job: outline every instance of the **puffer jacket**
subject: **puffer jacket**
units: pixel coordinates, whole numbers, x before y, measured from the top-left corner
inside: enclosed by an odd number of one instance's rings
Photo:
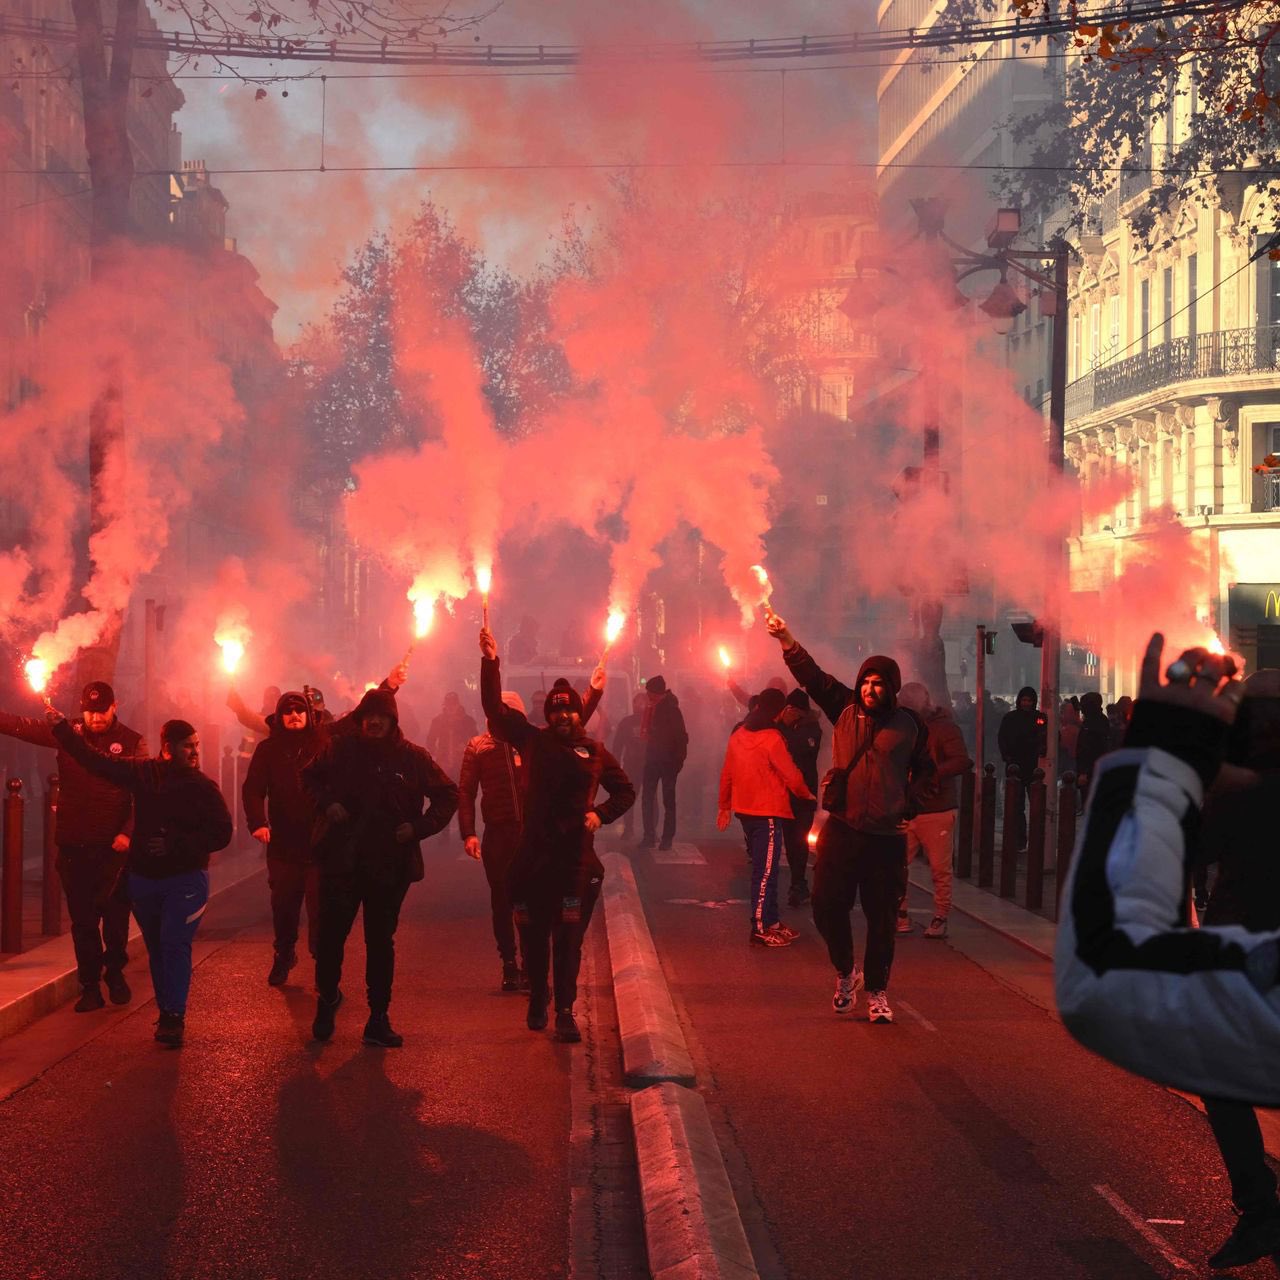
[[[478,791],[480,795],[480,808],[485,826],[519,826],[522,821],[528,782],[528,771],[524,756],[519,750],[488,733],[471,738],[463,755],[459,783],[458,815],[460,832],[464,841],[477,835],[476,811]]]
[[[720,778],[719,810],[752,816],[787,818],[792,816],[791,794],[809,800],[815,798],[791,755],[781,732],[757,710],[750,713],[742,725],[731,733]]]

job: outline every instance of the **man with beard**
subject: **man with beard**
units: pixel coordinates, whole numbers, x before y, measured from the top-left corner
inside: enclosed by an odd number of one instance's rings
[[[342,1000],[340,982],[345,943],[358,911],[362,911],[366,954],[366,985],[370,1015],[362,1036],[365,1044],[387,1048],[400,1048],[404,1038],[393,1030],[388,1018],[394,972],[394,938],[400,910],[410,884],[425,877],[420,842],[445,828],[458,806],[458,790],[424,748],[408,742],[401,733],[395,695],[380,687],[367,692],[351,716],[357,732],[334,734],[318,757],[303,769],[302,782],[327,825],[315,847],[319,873],[319,924],[316,962],[317,1010],[312,1028],[315,1039],[327,1042],[334,1034],[336,1012]]]
[[[832,1006],[838,1015],[851,1014],[861,985],[868,989],[869,1021],[888,1024],[894,1020],[886,992],[894,953],[896,907],[906,888],[906,821],[917,811],[919,795],[933,782],[935,771],[927,746],[927,730],[915,715],[895,703],[902,682],[898,665],[892,658],[876,654],[863,661],[852,689],[825,672],[795,640],[782,618],[774,614],[766,625],[779,641],[790,673],[833,724],[833,768],[824,781],[821,800],[829,815],[818,838],[813,891],[813,915],[837,974]],[[855,966],[850,913],[860,895],[867,926],[863,971]]]
[[[306,900],[309,952],[315,958],[319,910],[318,876],[311,845],[316,810],[302,783],[301,772],[317,755],[322,745],[320,732],[311,719],[311,708],[305,693],[290,691],[279,697],[273,714],[268,719],[268,736],[257,744],[242,786],[242,797],[247,824],[254,838],[266,846],[274,935],[274,959],[267,981],[271,986],[282,986],[297,961],[295,948],[302,905]]]
[[[130,907],[124,868],[131,841],[133,801],[129,791],[94,774],[60,747],[47,722],[0,712],[0,733],[38,745],[57,749],[59,796],[56,830],[57,868],[66,897],[81,994],[74,1007],[76,1012],[90,1012],[106,1006],[99,982],[104,981],[112,1004],[128,1004],[132,994],[122,971],[126,965]],[[97,680],[85,686],[81,696],[82,717],[72,725],[93,748],[118,758],[144,758],[149,753],[141,735],[117,719],[115,694],[109,684]]]
[[[594,850],[594,832],[621,816],[635,802],[635,789],[614,757],[583,731],[583,700],[565,679],[557,679],[544,702],[545,729],[535,728],[521,712],[503,703],[497,645],[490,631],[480,631],[482,703],[494,736],[522,753],[530,773],[522,836],[507,878],[530,987],[527,1026],[538,1032],[547,1027],[548,974],[554,968],[555,1030],[557,1040],[572,1043],[581,1039],[574,1012],[582,943],[600,890],[604,870]],[[608,794],[607,802],[596,804],[596,792],[602,784]]]
[[[174,1049],[182,1045],[192,969],[192,943],[209,898],[209,855],[228,846],[233,832],[232,820],[218,785],[200,770],[200,742],[195,728],[186,720],[170,719],[161,728],[161,756],[153,759],[128,759],[98,751],[50,705],[47,716],[59,746],[91,773],[133,794],[135,809],[134,829],[128,857],[128,893],[146,945],[159,1015],[154,1039]]]

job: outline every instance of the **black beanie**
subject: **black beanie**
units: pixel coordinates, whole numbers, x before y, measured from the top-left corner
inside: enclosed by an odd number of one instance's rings
[[[757,709],[771,720],[775,720],[787,704],[786,696],[782,691],[768,686],[757,695]]]
[[[666,693],[667,687],[664,677],[659,674],[649,679],[645,687],[647,692],[651,694],[661,695]]]
[[[549,720],[553,710],[566,709],[576,712],[581,716],[584,710],[582,698],[566,678],[561,677],[555,681],[544,702],[544,719]]]
[[[791,691],[786,698],[786,705],[796,708],[803,712],[808,713],[811,709],[811,705],[810,700],[806,692],[802,689],[797,688]]]

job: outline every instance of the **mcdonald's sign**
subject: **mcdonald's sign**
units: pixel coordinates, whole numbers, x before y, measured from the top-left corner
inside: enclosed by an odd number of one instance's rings
[[[1231,627],[1280,626],[1280,584],[1264,583],[1260,584],[1237,584],[1229,588],[1229,605]]]
[[[1280,592],[1273,589],[1268,592],[1264,607],[1264,621],[1270,619],[1274,616],[1279,623],[1280,621]]]

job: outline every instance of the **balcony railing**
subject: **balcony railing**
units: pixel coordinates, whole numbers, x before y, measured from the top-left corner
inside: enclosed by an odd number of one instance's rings
[[[1180,382],[1280,370],[1280,324],[1206,333],[1165,342],[1133,357],[1096,368],[1067,387],[1067,418],[1076,418],[1128,399]]]
[[[1280,511],[1280,469],[1274,469],[1261,475],[1261,509],[1265,511]]]

